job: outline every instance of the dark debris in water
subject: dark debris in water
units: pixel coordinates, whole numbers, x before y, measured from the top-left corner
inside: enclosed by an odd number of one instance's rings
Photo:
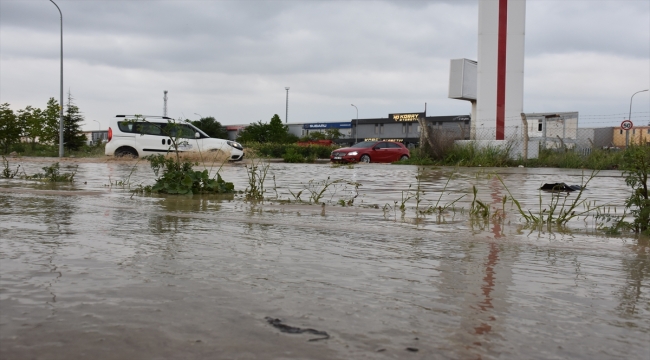
[[[283,324],[281,320],[276,318],[265,317],[268,323],[282,332],[287,333],[293,334],[308,333],[322,336],[324,337],[308,339],[311,341],[317,341],[331,338],[327,332],[313,329],[310,328],[304,329]]]
[[[541,186],[539,190],[551,191],[566,192],[571,192],[575,191],[586,190],[586,187],[584,190],[581,186],[577,185],[568,185],[564,183],[545,183]]]

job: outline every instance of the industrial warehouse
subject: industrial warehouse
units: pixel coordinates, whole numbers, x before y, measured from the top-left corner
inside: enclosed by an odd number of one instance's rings
[[[417,146],[420,138],[419,119],[423,119],[428,126],[452,135],[458,139],[468,139],[469,133],[470,117],[466,115],[448,116],[428,116],[424,113],[398,113],[390,114],[385,118],[375,118],[352,120],[348,122],[316,123],[302,123],[288,124],[289,132],[300,137],[307,136],[312,132],[322,132],[328,129],[338,129],[343,136],[335,142],[341,145],[351,145],[359,141],[378,140],[387,140],[400,142],[409,147]]]

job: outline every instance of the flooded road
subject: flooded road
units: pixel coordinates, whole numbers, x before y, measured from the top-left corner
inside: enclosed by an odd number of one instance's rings
[[[510,204],[501,204],[507,192],[493,172],[497,172],[515,198],[533,212],[548,204],[551,195],[537,190],[544,181],[580,184],[584,176],[580,170],[536,169],[427,168],[419,174],[415,166],[365,165],[333,167],[328,164],[270,164],[265,184],[267,201],[253,205],[236,196],[133,196],[123,184],[153,184],[154,174],[145,162],[80,163],[74,184],[53,185],[21,180],[0,180],[0,359],[142,358],[314,359],[650,359],[650,246],[629,237],[605,237],[593,215],[572,220],[563,228],[530,229]],[[582,195],[597,205],[607,204],[608,211],[620,213],[629,191],[618,171],[601,171]],[[361,183],[357,197],[352,185],[331,186],[321,199],[326,206],[295,203],[299,190],[304,201],[328,179]],[[473,198],[472,185],[477,187],[477,197],[504,215],[471,221],[468,212]],[[240,191],[248,186],[247,168],[242,164],[224,166],[220,173]],[[289,326],[327,332],[329,339],[314,341],[315,335],[282,333],[264,318],[277,318]],[[51,160],[22,163],[29,175],[37,172]],[[440,215],[417,211],[446,205],[465,195]],[[420,204],[413,194],[419,185]],[[404,213],[398,208],[406,197]],[[351,199],[354,206],[341,205]]]

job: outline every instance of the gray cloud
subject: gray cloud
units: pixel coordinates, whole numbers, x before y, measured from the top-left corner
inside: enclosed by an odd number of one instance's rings
[[[74,1],[58,0],[64,14],[65,87],[70,89],[89,119],[105,120],[117,113],[159,113],[162,108],[162,90],[170,90],[170,114],[174,116],[211,115],[227,123],[245,123],[270,118],[273,113],[284,114],[284,86],[290,86],[290,118],[294,121],[348,120],[355,114],[349,103],[359,106],[361,117],[385,116],[390,112],[418,110],[428,101],[430,114],[467,114],[470,106],[465,102],[447,99],[449,58],[476,58],[478,1]],[[646,1],[527,1],[525,108],[534,111],[578,110],[582,113],[613,114],[627,107],[625,98],[650,84],[650,4]],[[29,104],[42,107],[49,96],[58,97],[59,16],[49,1],[1,0],[0,9],[0,100],[18,108]],[[650,101],[640,96],[634,102],[639,111],[650,111]]]

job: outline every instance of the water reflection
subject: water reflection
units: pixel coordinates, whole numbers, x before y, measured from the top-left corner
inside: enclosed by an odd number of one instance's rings
[[[637,244],[628,246],[628,249],[632,252],[632,256],[623,258],[622,266],[626,274],[626,278],[624,283],[618,293],[620,300],[617,310],[625,316],[638,316],[644,312],[650,311],[650,303],[646,301],[642,301],[642,293],[647,284],[644,284],[644,280],[650,276],[650,245],[648,240],[642,239]],[[639,305],[642,307],[640,310]]]

